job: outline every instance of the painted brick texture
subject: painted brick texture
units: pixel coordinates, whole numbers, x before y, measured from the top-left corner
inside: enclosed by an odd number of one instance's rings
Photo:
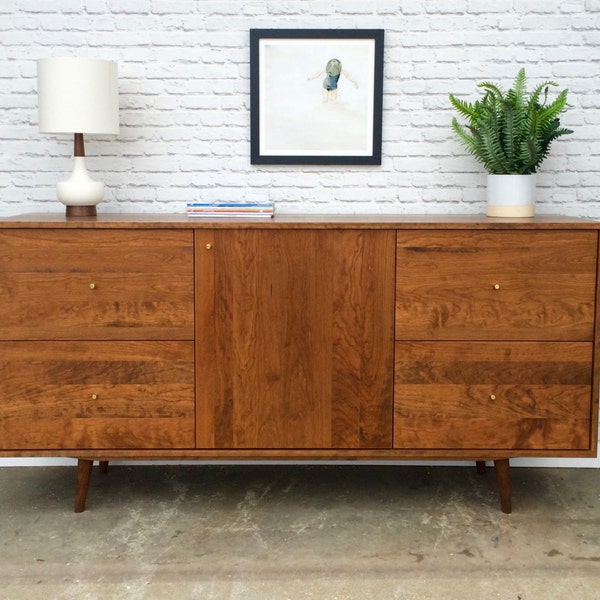
[[[88,170],[107,185],[102,211],[177,212],[190,200],[273,200],[279,212],[334,212],[429,213],[484,212],[485,172],[458,144],[449,126],[453,113],[447,98],[449,91],[475,98],[479,80],[494,80],[508,86],[521,66],[525,66],[532,85],[549,78],[570,89],[570,108],[561,121],[576,132],[557,141],[539,173],[537,211],[600,218],[600,3],[596,0],[509,0],[497,3],[486,0],[248,0],[57,0],[2,0],[0,6],[0,216],[30,211],[63,211],[53,190],[56,182],[66,178],[71,167],[72,143],[68,136],[44,136],[37,131],[36,58],[51,56],[84,56],[113,59],[119,63],[121,133],[115,138],[87,137]],[[249,64],[248,31],[250,27],[287,28],[385,28],[383,163],[378,167],[251,166],[249,156]]]

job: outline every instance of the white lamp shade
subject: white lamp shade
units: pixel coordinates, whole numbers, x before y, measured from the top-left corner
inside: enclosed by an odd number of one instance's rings
[[[44,133],[64,133],[119,134],[118,110],[118,87],[117,64],[112,61],[83,58],[46,58],[37,60],[39,132]]]

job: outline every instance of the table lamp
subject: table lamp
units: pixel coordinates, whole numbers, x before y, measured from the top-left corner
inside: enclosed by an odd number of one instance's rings
[[[57,184],[57,197],[66,207],[67,217],[96,216],[96,206],[103,198],[104,184],[90,178],[86,168],[83,134],[119,134],[118,111],[117,64],[112,61],[83,58],[46,58],[37,60],[38,102],[39,132],[44,133],[74,133],[74,166],[70,179]]]

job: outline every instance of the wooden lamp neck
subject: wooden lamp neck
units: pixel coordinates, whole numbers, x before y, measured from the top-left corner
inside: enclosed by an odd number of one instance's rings
[[[85,155],[84,146],[84,142],[83,133],[74,133],[74,157],[84,157]]]

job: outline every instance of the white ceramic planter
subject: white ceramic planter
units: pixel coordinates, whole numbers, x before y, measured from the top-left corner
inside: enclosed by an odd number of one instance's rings
[[[496,175],[488,174],[487,181],[487,217],[505,217],[512,218],[533,217],[535,213],[536,174],[520,175]]]

